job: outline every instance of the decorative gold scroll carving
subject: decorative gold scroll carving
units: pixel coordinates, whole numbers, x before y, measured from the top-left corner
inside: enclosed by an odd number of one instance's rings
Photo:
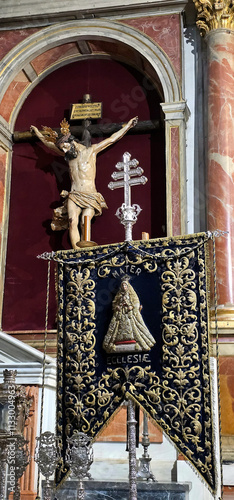
[[[198,19],[196,23],[198,27],[201,31],[201,35],[204,35],[213,30],[221,28],[226,29],[230,29],[234,30],[234,9],[233,2],[229,0],[193,0],[198,13],[197,16]]]

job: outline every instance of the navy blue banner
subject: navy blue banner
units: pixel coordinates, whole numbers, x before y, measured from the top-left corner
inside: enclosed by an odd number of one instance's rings
[[[57,432],[61,440],[62,454],[65,458],[66,438],[76,430],[83,431],[94,439],[126,398],[130,397],[147,412],[175,444],[178,449],[192,464],[213,491],[215,490],[215,463],[214,459],[209,359],[207,284],[207,252],[208,236],[203,233],[192,236],[171,238],[118,244],[87,249],[56,252],[53,257],[58,263],[58,387]],[[57,484],[62,481],[67,472],[66,465],[63,460],[57,474]]]

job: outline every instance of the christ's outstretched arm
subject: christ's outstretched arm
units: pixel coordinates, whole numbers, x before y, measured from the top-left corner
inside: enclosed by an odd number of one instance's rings
[[[94,151],[96,154],[105,149],[119,140],[128,132],[128,130],[136,125],[138,121],[138,117],[134,117],[125,125],[118,131],[113,134],[108,138],[104,140],[99,143],[92,146]]]
[[[44,145],[58,154],[62,156],[64,156],[65,153],[58,148],[53,142],[47,140],[45,136],[38,130],[38,128],[32,125],[30,128],[31,132],[33,132],[40,140]]]

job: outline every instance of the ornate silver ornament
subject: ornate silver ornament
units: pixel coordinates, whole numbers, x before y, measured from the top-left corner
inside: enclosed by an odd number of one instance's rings
[[[38,466],[39,470],[46,479],[44,490],[44,500],[50,500],[53,492],[53,488],[49,479],[55,472],[56,467],[60,458],[58,453],[58,449],[57,442],[55,434],[48,431],[46,431],[36,438],[37,442],[35,452],[35,457],[34,459]]]
[[[68,445],[66,453],[66,464],[68,465],[72,472],[78,480],[77,497],[78,500],[85,500],[85,493],[83,481],[84,478],[92,479],[89,470],[93,462],[93,451],[91,442],[91,438],[85,434],[81,432],[75,431],[71,437],[67,439]]]
[[[131,205],[131,186],[135,185],[144,184],[149,180],[146,177],[141,175],[143,173],[143,169],[137,166],[139,162],[135,159],[131,160],[131,154],[127,152],[123,156],[123,162],[118,162],[116,165],[118,172],[113,172],[112,177],[114,180],[114,182],[109,182],[108,187],[112,190],[123,187],[124,189],[124,202],[121,207],[118,208],[115,215],[119,218],[121,223],[125,226],[125,241],[132,241],[132,226],[134,225],[141,210],[140,206],[137,204]]]

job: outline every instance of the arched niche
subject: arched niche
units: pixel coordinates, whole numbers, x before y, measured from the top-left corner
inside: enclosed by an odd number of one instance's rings
[[[37,260],[34,256],[47,251],[70,248],[67,231],[52,232],[50,225],[54,208],[62,203],[59,193],[64,189],[69,190],[70,184],[67,164],[64,160],[38,143],[14,143],[13,151],[6,276],[4,302],[3,327],[5,331],[14,331],[15,326],[21,331],[26,330],[29,323],[35,330],[43,328],[43,303],[41,299],[45,285],[45,265],[41,260]],[[17,130],[29,130],[31,123],[40,128],[43,123],[53,128],[58,127],[64,115],[69,119],[69,105],[82,99],[84,93],[90,92],[94,100],[103,104],[103,119],[98,122],[102,124],[125,122],[138,114],[144,122],[152,118],[160,122],[160,98],[152,85],[142,74],[125,64],[113,60],[96,58],[91,60],[84,60],[62,67],[51,73],[35,87],[22,106],[15,125]],[[111,191],[107,187],[117,162],[122,160],[123,153],[128,150],[133,158],[137,158],[148,179],[147,185],[133,186],[132,191],[132,203],[138,203],[143,209],[133,230],[133,239],[140,239],[143,231],[149,232],[152,237],[165,236],[165,154],[164,129],[162,128],[152,133],[128,134],[118,142],[98,155],[96,181],[97,190],[104,196],[109,210],[103,210],[103,217],[97,217],[92,226],[92,239],[99,244],[108,244],[124,240],[124,229],[115,216],[116,211],[123,201],[123,189]],[[56,307],[54,302],[54,311],[49,321],[53,328]],[[102,137],[93,137],[93,141],[101,141]],[[31,307],[27,308],[27,300],[30,300]],[[15,254],[15,247],[20,248],[19,252]],[[144,91],[147,85],[148,91],[146,95]]]
[[[100,20],[80,21],[64,23],[46,28],[27,38],[12,50],[3,60],[0,66],[0,72],[2,79],[1,95],[4,99],[11,84],[21,70],[25,73],[29,81],[10,110],[8,123],[6,119],[1,121],[2,142],[8,151],[8,167],[6,171],[4,215],[3,222],[3,241],[1,251],[1,262],[4,267],[6,256],[7,226],[9,207],[10,177],[11,168],[10,133],[13,132],[16,119],[25,99],[42,79],[56,69],[75,60],[97,57],[97,54],[75,54],[61,59],[49,65],[40,72],[30,72],[31,62],[53,48],[75,42],[85,42],[89,40],[122,44],[126,47],[126,60],[133,52],[138,57],[138,61],[144,62],[149,71],[152,80],[161,91],[166,124],[165,130],[166,152],[167,206],[167,234],[176,234],[185,232],[185,226],[186,214],[184,189],[185,177],[184,172],[185,168],[184,149],[185,145],[184,136],[186,106],[181,97],[181,91],[177,76],[168,58],[160,47],[142,33],[128,26],[110,21]]]

